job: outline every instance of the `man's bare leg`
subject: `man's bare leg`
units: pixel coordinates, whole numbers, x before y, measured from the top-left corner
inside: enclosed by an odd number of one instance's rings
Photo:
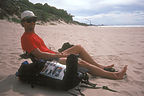
[[[103,66],[95,62],[92,58],[87,52],[84,48],[79,45],[76,45],[72,47],[62,52],[62,53],[69,54],[79,54],[81,59],[89,63],[94,65],[103,69],[106,68],[110,68],[114,66],[113,64],[109,66]]]
[[[123,79],[123,77],[125,74],[127,69],[127,65],[119,72],[109,72],[102,69],[98,67],[88,63],[89,62],[83,61],[85,60],[80,60],[79,63],[79,65],[83,67],[88,69],[90,74],[98,76],[107,78],[112,79]]]
[[[127,67],[126,65],[120,72],[110,72],[106,71],[101,68],[88,63],[89,62],[87,62],[83,60],[79,60],[78,63],[79,65],[83,67],[88,69],[90,74],[98,76],[107,78],[112,79],[123,79],[124,74],[126,73]],[[60,63],[63,63],[64,64],[66,60],[66,58],[60,58]]]

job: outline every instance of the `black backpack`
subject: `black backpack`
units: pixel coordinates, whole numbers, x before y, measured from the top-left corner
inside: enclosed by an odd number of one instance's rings
[[[41,70],[43,69],[46,62],[47,61],[42,60],[36,61],[32,63],[29,64],[27,61],[23,62],[18,70],[18,73],[17,71],[16,75],[19,79],[20,81],[25,82],[30,84],[33,89],[34,85],[40,85],[49,87],[55,89],[67,91],[70,89],[76,88],[75,87],[80,85],[80,83],[82,83],[94,88],[96,85],[97,84],[93,84],[89,82],[89,78],[87,74],[87,71],[89,70],[79,67],[78,66],[78,57],[76,55],[72,54],[68,56],[66,62],[66,71],[64,75],[63,80],[56,79],[40,74]],[[79,91],[81,95],[83,95],[80,90],[79,87],[77,90]],[[73,94],[75,93],[71,93],[69,94]]]

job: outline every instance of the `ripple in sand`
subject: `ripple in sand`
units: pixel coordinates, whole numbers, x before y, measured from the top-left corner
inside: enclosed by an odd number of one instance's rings
[[[143,72],[137,70],[133,71],[137,74],[142,74]]]

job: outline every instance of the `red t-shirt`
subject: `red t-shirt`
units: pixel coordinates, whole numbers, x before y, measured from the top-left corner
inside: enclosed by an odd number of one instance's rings
[[[43,52],[54,53],[55,55],[55,52],[47,48],[44,42],[37,34],[33,33],[28,33],[26,32],[22,35],[21,40],[21,45],[23,50],[28,52],[29,53],[33,51],[34,49],[38,48],[41,49],[39,50]]]

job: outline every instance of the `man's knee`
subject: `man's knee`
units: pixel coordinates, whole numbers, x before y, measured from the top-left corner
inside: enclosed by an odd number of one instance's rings
[[[76,45],[74,46],[78,49],[81,49],[84,48],[80,45]]]

